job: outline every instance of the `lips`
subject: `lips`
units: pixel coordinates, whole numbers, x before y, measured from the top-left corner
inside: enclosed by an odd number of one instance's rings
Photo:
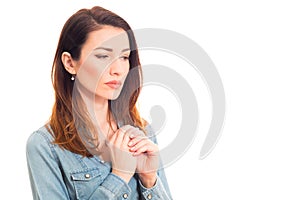
[[[111,88],[114,89],[118,89],[121,85],[121,81],[113,80],[105,83],[105,84]]]

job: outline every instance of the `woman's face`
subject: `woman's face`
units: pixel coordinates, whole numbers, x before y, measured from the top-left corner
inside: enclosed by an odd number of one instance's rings
[[[129,40],[127,34],[123,29],[110,26],[105,26],[99,30],[89,33],[87,40],[82,47],[80,59],[76,63],[77,74],[76,78],[80,83],[81,87],[90,93],[95,94],[95,97],[112,100],[118,97],[122,89],[124,82],[129,71],[129,59],[130,51]]]

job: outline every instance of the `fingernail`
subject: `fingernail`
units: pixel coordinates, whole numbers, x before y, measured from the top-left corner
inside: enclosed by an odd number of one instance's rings
[[[133,142],[130,141],[128,144],[128,146],[132,146]]]
[[[135,136],[132,134],[128,137],[133,138]]]
[[[133,150],[135,149],[135,146],[134,146],[130,149]]]

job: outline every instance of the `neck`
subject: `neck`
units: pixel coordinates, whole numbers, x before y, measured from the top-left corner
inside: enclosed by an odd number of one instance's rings
[[[95,122],[100,126],[107,123],[108,109],[108,99],[98,96],[93,93],[89,91],[85,88],[78,84],[78,90],[85,104],[90,115],[93,120],[97,120]]]
[[[93,99],[91,99],[85,96],[83,96],[83,99],[86,104],[86,105],[91,116],[96,119],[98,124],[101,126],[102,124],[106,124],[108,121],[107,122],[108,110],[108,100],[100,97],[95,96],[95,98]]]

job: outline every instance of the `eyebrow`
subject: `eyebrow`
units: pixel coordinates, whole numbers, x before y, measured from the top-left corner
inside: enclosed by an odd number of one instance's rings
[[[105,50],[111,52],[113,51],[113,49],[105,47],[98,47],[93,50],[99,50],[100,49]],[[130,51],[130,48],[125,48],[127,49],[124,49],[120,52]]]

